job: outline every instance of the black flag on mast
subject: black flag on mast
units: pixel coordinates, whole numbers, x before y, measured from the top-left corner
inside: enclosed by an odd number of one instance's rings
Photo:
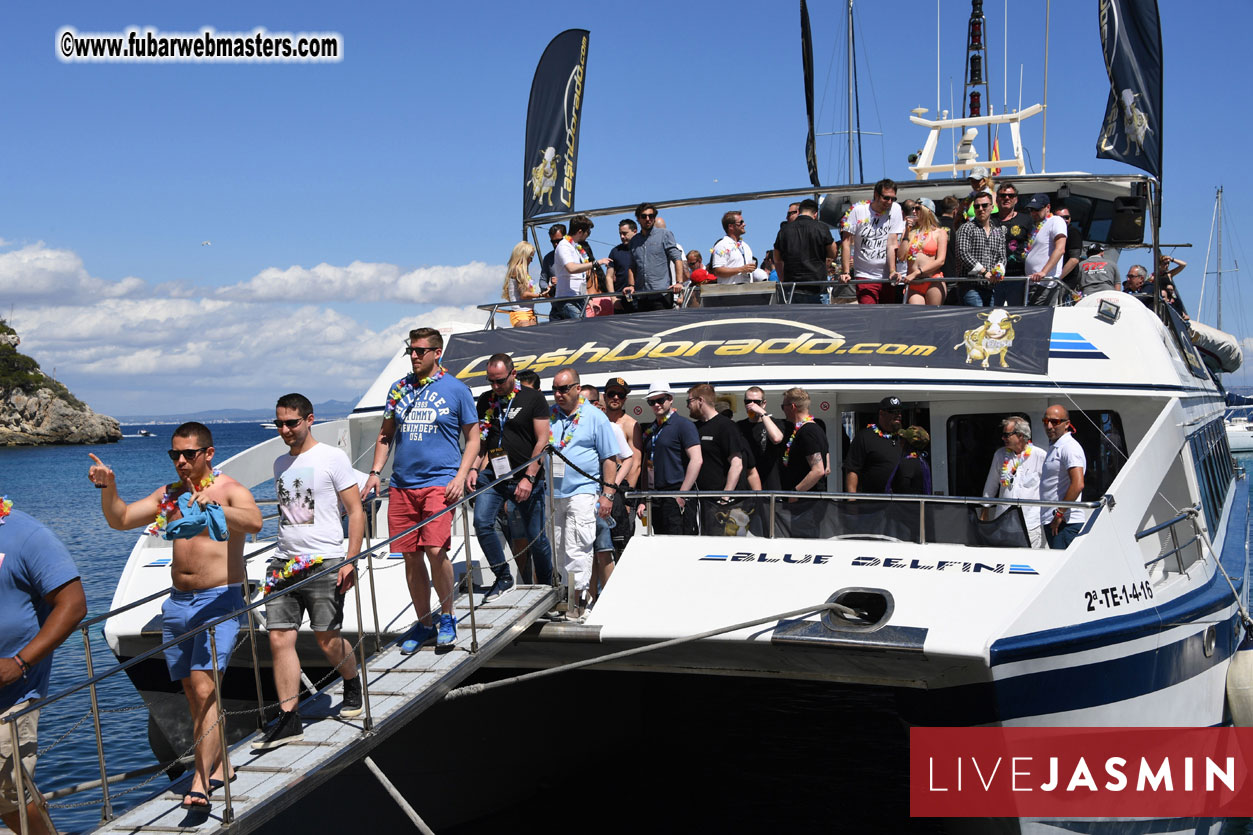
[[[806,143],[806,160],[811,184],[816,188],[820,188],[816,150],[816,140],[814,124],[814,82],[811,29],[806,0],[800,0],[800,13],[803,69],[808,126],[808,133]]]
[[[586,68],[589,30],[571,29],[561,33],[553,39],[545,50],[536,69],[530,93],[525,141],[523,221],[538,215],[573,212],[580,117],[586,79]]]
[[[1146,171],[1160,179],[1162,172],[1162,42],[1157,0],[1099,0],[1098,8],[1101,39],[1111,87],[1104,121],[1097,143],[1097,157],[1118,160]]]

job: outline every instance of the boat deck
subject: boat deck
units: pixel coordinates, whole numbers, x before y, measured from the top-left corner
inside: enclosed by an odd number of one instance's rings
[[[254,751],[249,744],[260,736],[256,733],[231,747],[229,759],[238,778],[230,786],[230,816],[226,812],[225,791],[220,789],[210,797],[211,809],[184,809],[179,805],[191,782],[188,775],[93,831],[103,833],[188,832],[247,832],[259,827],[349,765],[355,763],[434,704],[512,642],[555,604],[558,591],[548,586],[518,586],[492,603],[477,605],[474,611],[479,645],[476,652],[471,651],[472,638],[467,601],[463,596],[457,600],[458,638],[453,650],[438,654],[429,645],[413,655],[403,656],[394,643],[367,659],[369,702],[372,730],[366,731],[366,713],[349,721],[337,717],[338,696],[323,690],[300,703],[305,738],[268,751]]]

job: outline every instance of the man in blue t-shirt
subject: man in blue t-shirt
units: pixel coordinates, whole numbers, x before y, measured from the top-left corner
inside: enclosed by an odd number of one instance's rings
[[[469,471],[478,455],[480,442],[475,404],[468,388],[438,365],[443,349],[443,336],[433,328],[418,328],[410,331],[407,350],[414,371],[391,386],[369,476],[361,491],[363,498],[379,487],[379,476],[394,443],[396,449],[388,503],[388,527],[392,536],[432,517],[463,497]],[[449,650],[457,638],[453,614],[454,572],[447,555],[453,514],[449,512],[394,542],[393,548],[404,555],[407,581],[418,621],[401,639],[401,652],[409,655],[435,637],[438,649]],[[437,628],[431,624],[430,595],[432,580],[439,597],[441,612]],[[465,437],[464,451],[459,444],[458,434]],[[422,554],[430,564],[429,576]]]
[[[562,455],[553,457],[554,552],[563,558],[565,571],[573,579],[574,593],[567,611],[567,618],[579,619],[586,608],[592,568],[597,516],[607,518],[611,510],[614,486],[603,487],[590,477],[598,473],[605,485],[613,485],[616,481],[619,446],[611,424],[601,411],[581,396],[579,375],[572,367],[564,367],[554,376],[553,393],[556,404],[551,411],[550,445]]]
[[[646,399],[656,418],[653,424],[637,423],[635,430],[635,447],[642,450],[644,460],[650,462],[652,469],[652,488],[659,491],[691,491],[703,465],[699,432],[691,420],[680,415],[673,407],[673,395],[667,382],[652,384]],[[652,501],[652,528],[656,533],[676,535],[696,533],[695,507],[689,509],[684,498],[659,498]],[[643,514],[647,505],[640,503],[636,512]]]
[[[0,717],[20,711],[47,694],[53,652],[71,633],[86,613],[85,597],[79,573],[65,546],[42,524],[19,510],[12,510],[6,499],[0,496]],[[14,774],[14,756],[9,725],[0,726],[0,818],[14,832],[21,831],[21,814]],[[27,776],[34,772],[37,749],[38,709],[16,720],[21,760]],[[41,797],[26,804],[27,824],[31,833],[48,832]]]

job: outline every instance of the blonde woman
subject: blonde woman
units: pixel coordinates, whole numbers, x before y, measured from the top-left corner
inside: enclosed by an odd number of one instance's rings
[[[908,271],[906,275],[908,304],[942,305],[946,288],[942,279],[948,244],[947,230],[938,224],[934,211],[934,203],[926,198],[920,198],[914,207],[906,212],[906,233],[900,241],[897,257],[898,263],[903,260],[908,261]]]
[[[536,251],[530,243],[523,241],[515,245],[510,256],[501,296],[508,301],[519,301],[535,299],[541,295],[529,275],[529,267]],[[511,327],[523,327],[535,325],[538,321],[532,307],[515,307],[508,310]]]

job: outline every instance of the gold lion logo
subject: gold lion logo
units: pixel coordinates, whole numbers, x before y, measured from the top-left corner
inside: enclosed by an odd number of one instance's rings
[[[989,313],[976,314],[985,322],[980,327],[965,331],[963,341],[954,346],[955,350],[964,346],[967,354],[966,363],[970,364],[975,361],[981,361],[982,368],[988,368],[989,358],[999,354],[1001,368],[1007,368],[1007,352],[1012,346],[1014,339],[1013,323],[1021,319],[1021,315],[1010,314],[999,308]]]

